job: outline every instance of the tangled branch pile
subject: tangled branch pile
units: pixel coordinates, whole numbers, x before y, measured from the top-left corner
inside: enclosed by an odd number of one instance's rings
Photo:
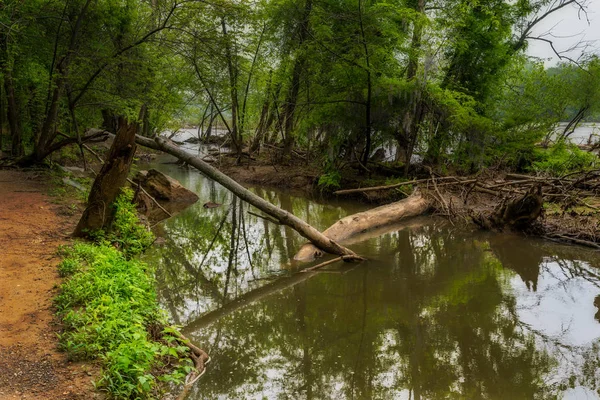
[[[374,191],[393,189],[411,185],[419,187],[430,199],[436,214],[455,220],[471,220],[484,229],[493,230],[513,230],[561,241],[566,241],[600,249],[600,169],[569,173],[560,177],[508,174],[502,176],[482,175],[467,177],[440,177],[432,176],[426,179],[419,179],[390,185],[337,191],[336,194],[366,193]]]

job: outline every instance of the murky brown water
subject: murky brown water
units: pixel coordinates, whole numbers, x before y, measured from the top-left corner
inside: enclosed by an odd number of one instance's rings
[[[388,233],[349,246],[370,260],[359,265],[335,265],[322,272],[295,274],[290,259],[304,241],[296,232],[248,214],[249,208],[219,186],[194,173],[163,165],[159,167],[199,194],[202,202],[160,226],[168,242],[146,257],[156,267],[161,301],[175,323],[183,326],[184,333],[211,354],[212,362],[189,399],[532,399],[537,398],[600,399],[600,315],[593,301],[600,305],[600,253],[584,249],[507,235],[495,235],[455,228],[443,221],[434,219],[412,220]],[[270,190],[256,189],[257,193],[322,229],[342,217],[366,208],[351,203],[327,204]],[[216,209],[201,208],[205,200],[224,204]]]

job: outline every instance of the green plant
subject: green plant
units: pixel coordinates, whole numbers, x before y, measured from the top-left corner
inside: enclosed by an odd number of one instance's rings
[[[102,374],[97,385],[115,398],[147,398],[156,394],[158,381],[180,381],[192,366],[186,357],[188,347],[180,346],[168,330],[160,329],[159,337],[153,337],[154,326],[167,326],[165,316],[158,306],[152,273],[148,266],[139,260],[128,259],[113,246],[102,244],[78,243],[70,248],[60,250],[65,257],[59,267],[61,275],[71,277],[61,286],[61,292],[56,299],[56,305],[64,326],[64,332],[60,334],[60,343],[71,359],[99,359],[102,364]]]
[[[563,142],[559,142],[550,148],[537,150],[536,155],[536,160],[533,164],[533,170],[548,173],[554,175],[563,175],[567,173],[595,167],[599,164],[598,158],[595,154],[581,150],[577,146]]]
[[[327,190],[338,189],[340,186],[341,178],[341,174],[337,171],[333,171],[328,173],[324,174],[319,177],[318,186],[323,190]]]
[[[132,190],[124,190],[115,203],[115,219],[109,232],[96,232],[94,243],[79,242],[69,247],[60,247],[59,252],[63,259],[58,268],[61,276],[69,278],[61,285],[61,290],[55,301],[64,329],[60,336],[60,345],[71,359],[98,359],[102,366],[102,373],[95,385],[115,399],[159,397],[162,382],[181,383],[192,367],[187,347],[180,344],[175,338],[174,329],[168,326],[166,316],[157,303],[153,270],[134,256],[140,253],[152,243],[153,235],[140,223],[132,202],[133,194]]]
[[[123,188],[121,193],[113,204],[115,211],[115,216],[109,232],[101,230],[95,232],[91,235],[98,243],[111,244],[122,250],[126,257],[132,257],[141,253],[153,243],[154,239],[154,235],[145,226],[140,223],[135,206],[132,202],[134,194],[132,190],[127,188]]]

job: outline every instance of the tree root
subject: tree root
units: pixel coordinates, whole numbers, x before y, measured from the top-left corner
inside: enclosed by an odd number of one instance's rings
[[[190,357],[194,364],[194,368],[188,375],[185,380],[184,386],[182,391],[177,398],[177,400],[184,400],[188,395],[194,385],[206,371],[206,366],[211,360],[210,356],[203,350],[191,343],[191,341],[178,331],[174,331],[178,341],[190,349]]]

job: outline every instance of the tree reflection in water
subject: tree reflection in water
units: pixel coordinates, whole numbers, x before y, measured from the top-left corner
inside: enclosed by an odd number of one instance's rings
[[[148,261],[156,266],[161,299],[175,322],[184,326],[184,332],[212,355],[214,361],[190,398],[347,399],[436,399],[441,398],[532,399],[557,397],[570,387],[584,386],[593,391],[598,389],[599,330],[592,332],[592,340],[576,344],[578,323],[595,324],[593,298],[600,293],[596,255],[583,250],[507,236],[476,234],[433,223],[417,228],[395,231],[353,246],[356,251],[370,260],[355,268],[336,268],[323,272],[293,274],[292,256],[304,241],[295,232],[247,213],[249,207],[221,190],[210,197],[224,206],[210,211],[197,206],[164,223],[165,245],[148,255]],[[301,198],[259,189],[260,195],[322,228],[357,209],[321,204]],[[566,315],[559,330],[530,316],[549,312],[544,304],[558,293],[566,293],[570,306],[577,308],[579,299],[589,299],[590,314]],[[586,297],[576,291],[585,290]]]

